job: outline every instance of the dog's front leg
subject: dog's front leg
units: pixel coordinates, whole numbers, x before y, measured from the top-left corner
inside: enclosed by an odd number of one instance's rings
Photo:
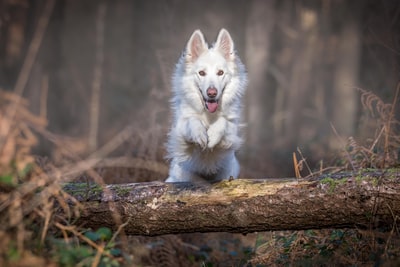
[[[225,133],[227,126],[227,121],[224,117],[220,117],[212,124],[211,124],[207,132],[208,138],[208,142],[207,147],[211,149],[215,147],[221,140],[225,134]]]
[[[178,128],[186,142],[198,144],[203,150],[207,147],[208,136],[207,138],[207,132],[206,128],[200,120],[196,118],[188,118],[184,120],[184,123],[180,124],[177,125]]]

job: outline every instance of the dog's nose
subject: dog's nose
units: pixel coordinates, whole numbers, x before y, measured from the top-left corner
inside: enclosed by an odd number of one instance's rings
[[[211,98],[215,98],[216,97],[218,92],[216,88],[212,87],[211,87],[207,89],[207,96]]]

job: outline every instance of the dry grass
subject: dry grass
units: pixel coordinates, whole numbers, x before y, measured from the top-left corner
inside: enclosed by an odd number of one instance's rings
[[[121,253],[116,247],[116,241],[117,235],[119,247],[126,243],[126,237],[123,230],[124,225],[118,213],[113,213],[113,218],[120,227],[112,237],[103,234],[110,229],[93,232],[74,224],[73,219],[79,217],[81,204],[63,190],[63,184],[85,174],[85,180],[95,182],[106,190],[104,180],[94,168],[116,167],[133,163],[131,167],[150,168],[162,168],[155,163],[145,162],[139,159],[126,158],[106,158],[107,155],[131,138],[134,131],[130,126],[123,130],[109,142],[83,160],[68,148],[69,159],[61,166],[56,167],[47,160],[41,158],[35,159],[32,155],[31,150],[38,142],[35,131],[50,137],[55,144],[65,144],[62,139],[46,131],[46,119],[31,114],[28,109],[28,102],[14,94],[0,91],[0,125],[6,125],[0,129],[0,139],[2,146],[0,152],[0,256],[0,266],[24,266],[28,262],[34,266],[56,265],[69,266],[81,265],[86,266],[119,266],[122,259]],[[13,114],[8,113],[12,110]]]
[[[344,162],[344,166],[347,170],[351,165],[351,169],[356,170],[363,168],[386,168],[398,166],[400,160],[399,156],[400,140],[399,128],[400,123],[395,115],[396,105],[399,99],[400,89],[400,82],[395,91],[392,103],[385,103],[380,97],[373,93],[360,88],[356,88],[361,94],[361,101],[367,121],[370,120],[370,124],[376,125],[376,132],[371,136],[367,136],[365,141],[361,142],[357,141],[355,137],[349,137],[343,151],[343,157],[347,159]]]
[[[297,153],[293,152],[293,162],[296,178],[302,178],[301,171],[306,172],[305,177],[317,176],[327,172],[331,173],[348,170],[357,171],[361,169],[370,168],[380,169],[391,168],[400,166],[400,122],[395,115],[398,108],[396,105],[399,100],[400,94],[400,83],[398,83],[395,92],[392,103],[386,103],[378,96],[372,92],[359,88],[354,88],[359,91],[365,119],[368,125],[373,125],[378,129],[372,134],[361,134],[365,140],[359,141],[353,136],[342,138],[331,123],[332,130],[342,146],[342,150],[338,154],[339,156],[334,163],[324,167],[321,160],[319,169],[315,171],[311,170],[307,162],[300,149],[297,149]],[[362,131],[369,132],[370,128],[366,127]]]

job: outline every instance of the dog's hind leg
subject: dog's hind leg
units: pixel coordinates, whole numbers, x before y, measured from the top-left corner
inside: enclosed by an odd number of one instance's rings
[[[219,180],[223,180],[230,179],[232,176],[234,179],[238,178],[240,171],[240,166],[238,160],[237,160],[235,155],[232,153],[226,160],[223,167],[218,173],[216,177],[216,180],[221,181]]]
[[[198,180],[199,178],[197,175],[189,171],[185,170],[185,168],[183,168],[182,163],[178,163],[173,160],[171,163],[169,172],[169,176],[166,180],[165,182],[192,182]]]

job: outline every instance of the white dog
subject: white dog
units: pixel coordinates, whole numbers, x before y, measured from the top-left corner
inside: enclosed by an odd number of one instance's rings
[[[238,176],[240,169],[235,153],[243,142],[239,134],[239,125],[241,118],[241,102],[247,83],[247,77],[245,69],[234,49],[234,44],[227,30],[221,29],[216,42],[212,47],[208,46],[201,31],[196,29],[188,41],[186,48],[177,65],[173,78],[173,96],[172,100],[173,118],[173,124],[170,131],[167,145],[168,157],[171,161],[169,176],[166,182],[176,182],[205,180],[211,182]]]

